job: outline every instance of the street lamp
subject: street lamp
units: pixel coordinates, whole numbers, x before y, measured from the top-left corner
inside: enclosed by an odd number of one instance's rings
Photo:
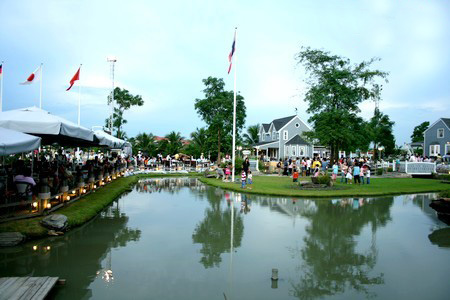
[[[109,127],[110,133],[112,136],[112,122],[114,110],[114,65],[117,61],[117,58],[114,56],[108,56],[106,61],[110,63],[110,74],[112,82],[111,102],[110,103],[110,114]]]

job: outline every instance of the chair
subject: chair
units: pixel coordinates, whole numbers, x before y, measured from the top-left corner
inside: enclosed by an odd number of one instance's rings
[[[17,191],[17,195],[19,199],[25,198],[27,200],[31,200],[32,192],[32,184],[27,182],[15,182],[16,187]]]

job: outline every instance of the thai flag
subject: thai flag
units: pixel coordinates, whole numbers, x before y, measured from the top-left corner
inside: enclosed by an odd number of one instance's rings
[[[232,65],[232,61],[233,55],[235,51],[236,34],[236,33],[235,31],[234,38],[232,45],[232,48],[230,53],[228,57],[230,64],[228,70],[228,74],[230,73]]]

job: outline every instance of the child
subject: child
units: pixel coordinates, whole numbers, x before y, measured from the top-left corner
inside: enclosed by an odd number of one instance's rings
[[[294,168],[293,178],[293,182],[298,182],[299,172],[298,174],[297,168]]]
[[[365,184],[365,180],[364,180],[366,169],[366,165],[363,165],[361,168],[360,177],[361,183],[364,185]]]
[[[249,169],[248,174],[248,189],[251,189],[250,185],[252,184],[252,173]]]
[[[352,178],[353,180],[352,171],[350,167],[349,167],[347,171],[346,178],[346,184],[348,181],[351,185],[352,183]]]
[[[229,180],[229,175],[230,177],[231,173],[229,166],[228,164],[225,170],[225,181],[228,182]]]
[[[338,173],[339,168],[337,162],[334,162],[332,169],[332,180],[335,181],[336,181]]]
[[[242,171],[241,179],[242,183],[241,187],[244,188],[246,187],[246,175],[245,171]]]
[[[371,171],[369,166],[367,166],[366,173],[366,183],[369,184],[370,184],[370,175]]]

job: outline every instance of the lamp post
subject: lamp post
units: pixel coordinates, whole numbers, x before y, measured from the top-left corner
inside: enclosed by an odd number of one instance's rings
[[[109,130],[111,135],[113,134],[112,128],[114,108],[114,84],[115,86],[114,79],[114,70],[115,62],[117,62],[117,58],[114,56],[109,56],[108,58],[107,56],[107,60],[110,64],[110,74],[112,82],[112,86],[110,108],[110,109]]]

